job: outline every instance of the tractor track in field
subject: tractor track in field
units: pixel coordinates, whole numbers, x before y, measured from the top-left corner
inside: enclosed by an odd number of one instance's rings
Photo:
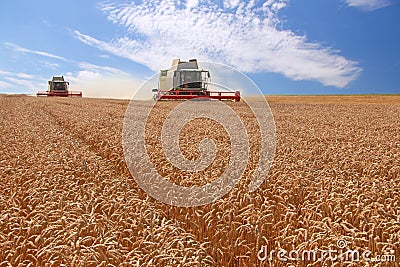
[[[70,121],[68,121],[68,118],[63,118],[56,114],[51,110],[47,107],[43,106],[39,109],[45,114],[49,114],[52,118],[52,121],[54,121],[62,131],[65,134],[75,141],[76,142],[74,142],[76,146],[83,146],[87,147],[89,151],[100,157],[104,160],[106,159],[105,152],[100,149],[92,144],[92,146],[84,136],[84,133],[79,132],[74,126],[70,124]],[[62,103],[70,108],[74,108],[72,104],[68,104]]]

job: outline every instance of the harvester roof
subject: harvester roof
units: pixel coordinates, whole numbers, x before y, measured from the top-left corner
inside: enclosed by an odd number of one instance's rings
[[[64,77],[62,76],[53,76],[52,79],[53,82],[64,82]]]
[[[197,59],[191,59],[188,61],[182,61],[179,59],[174,59],[172,65],[172,66],[176,68],[176,70],[189,70],[198,69]]]

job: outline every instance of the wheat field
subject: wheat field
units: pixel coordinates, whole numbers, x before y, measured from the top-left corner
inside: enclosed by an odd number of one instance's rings
[[[288,266],[400,266],[400,96],[272,96],[267,98],[274,116],[276,127],[276,150],[274,162],[264,182],[258,190],[250,193],[244,189],[253,168],[259,140],[253,117],[249,115],[243,102],[229,104],[242,118],[249,130],[251,154],[243,179],[232,191],[214,203],[199,207],[179,208],[158,202],[137,186],[125,163],[121,139],[124,115],[129,103],[123,100],[75,98],[40,98],[25,96],[0,95],[0,266]],[[178,138],[182,152],[189,160],[199,157],[198,144],[205,135],[210,136],[218,142],[216,159],[211,167],[197,175],[179,174],[163,155],[155,137],[160,134],[160,119],[177,103],[163,102],[149,119],[148,149],[159,172],[175,183],[187,186],[207,183],[219,175],[226,166],[230,150],[226,133],[211,121],[204,120],[187,125]],[[263,261],[256,257],[261,248],[292,250],[331,249],[340,240],[345,240],[349,249],[362,251],[369,250],[374,255],[393,255],[396,260],[391,262],[335,261],[328,258],[317,261],[283,261],[275,257]]]

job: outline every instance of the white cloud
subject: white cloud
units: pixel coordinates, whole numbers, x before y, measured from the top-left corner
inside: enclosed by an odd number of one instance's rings
[[[199,2],[199,0],[187,0],[186,5],[186,6],[188,9],[195,8],[198,6]]]
[[[391,5],[391,2],[388,0],[345,0],[348,6],[352,7],[356,7],[366,11],[371,11],[385,7]]]
[[[4,45],[8,48],[13,50],[17,52],[24,53],[39,55],[45,57],[66,61],[67,59],[63,57],[59,56],[49,53],[41,51],[37,51],[24,48],[17,45],[13,43],[5,42],[4,41]]]
[[[212,0],[187,1],[182,5],[182,1],[162,0],[145,0],[138,4],[121,4],[108,2],[99,6],[113,23],[126,27],[126,36],[106,42],[74,30],[75,37],[87,44],[145,65],[156,71],[169,65],[173,58],[197,58],[203,61],[212,61],[231,65],[242,71],[251,72],[277,72],[296,80],[316,80],[325,85],[344,87],[359,76],[361,69],[356,62],[345,58],[337,51],[317,43],[310,43],[305,36],[300,36],[289,30],[282,29],[282,22],[277,13],[288,4],[286,0],[250,1],[246,2],[231,0],[226,0],[222,3],[225,9]]]
[[[82,69],[98,73],[108,73],[113,74],[128,75],[127,73],[115,68],[106,66],[101,66],[85,62],[77,62],[78,66]]]
[[[45,83],[45,79],[42,77],[36,75],[23,73],[19,72],[13,72],[2,70],[0,70],[0,77],[3,81],[4,80],[8,82],[0,82],[1,83],[0,88],[2,90],[6,89],[11,92],[12,91],[17,89],[18,90],[22,90],[20,89],[26,90],[32,93],[38,89],[36,88],[41,88],[46,85]]]
[[[29,74],[19,72],[19,73],[10,72],[8,71],[0,70],[0,75],[16,76],[17,77],[25,79],[29,79],[33,78],[33,76]]]
[[[0,81],[0,90],[4,90],[9,88],[13,85],[7,82],[1,81]]]
[[[13,77],[5,77],[6,80],[10,82],[14,85],[17,85],[21,86],[28,87],[28,88],[32,86],[32,82],[29,80],[24,79],[20,79]]]
[[[43,62],[43,63],[46,68],[53,69],[53,70],[59,68],[60,66],[59,64],[55,63],[47,62]]]
[[[227,0],[223,1],[223,4],[225,8],[235,8],[239,6],[240,2],[239,0]]]
[[[16,76],[20,78],[27,79],[32,79],[33,77],[33,76],[28,74],[22,73],[16,73]]]

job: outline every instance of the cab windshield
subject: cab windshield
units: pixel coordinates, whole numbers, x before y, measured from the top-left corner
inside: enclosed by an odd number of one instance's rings
[[[179,81],[180,86],[179,87],[190,89],[198,89],[202,87],[202,76],[200,71],[181,71],[180,74],[180,83]]]
[[[54,90],[67,90],[66,85],[66,83],[62,82],[55,82],[54,85]]]

